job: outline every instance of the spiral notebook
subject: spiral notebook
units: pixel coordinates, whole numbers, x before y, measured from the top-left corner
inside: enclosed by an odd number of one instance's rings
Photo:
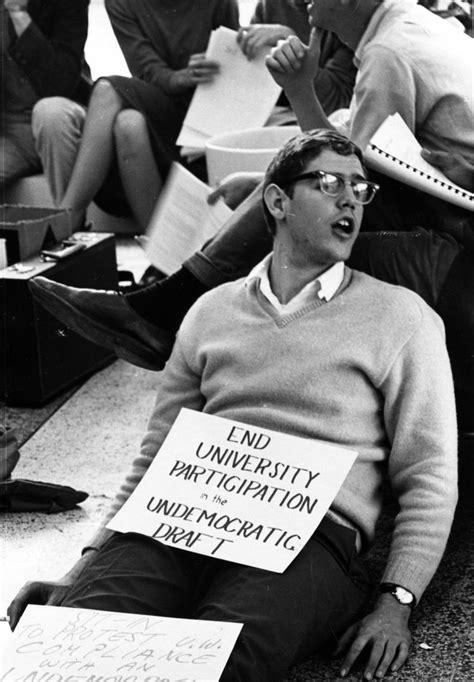
[[[474,194],[467,190],[451,182],[445,175],[422,158],[420,153],[421,147],[412,133],[400,115],[396,113],[388,117],[373,136],[365,152],[365,159],[369,167],[391,177],[446,201],[464,208],[470,211],[474,211]]]

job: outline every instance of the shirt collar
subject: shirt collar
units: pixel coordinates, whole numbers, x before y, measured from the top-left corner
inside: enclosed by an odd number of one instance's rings
[[[252,280],[257,280],[260,286],[260,290],[275,308],[287,311],[289,306],[293,309],[298,306],[308,303],[313,298],[316,290],[319,298],[328,301],[332,299],[342,283],[344,276],[344,265],[343,261],[337,262],[322,274],[304,286],[302,290],[286,304],[281,304],[273,292],[270,285],[269,272],[272,256],[271,252],[259,263],[254,267],[245,280],[246,287]]]

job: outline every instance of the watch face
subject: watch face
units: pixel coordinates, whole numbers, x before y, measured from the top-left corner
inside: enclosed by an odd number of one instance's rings
[[[402,587],[398,586],[394,589],[393,593],[399,602],[405,605],[409,605],[413,602],[414,598],[413,594],[407,590]]]

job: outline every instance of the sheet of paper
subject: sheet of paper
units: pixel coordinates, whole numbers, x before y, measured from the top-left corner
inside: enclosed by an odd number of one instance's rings
[[[211,189],[178,163],[173,163],[166,184],[161,193],[146,233],[148,238],[145,249],[147,255],[153,265],[166,274],[170,274],[180,268],[183,262],[203,246],[206,241],[214,236],[220,228],[233,213],[222,200],[211,206],[206,202]]]
[[[122,508],[107,526],[121,532],[137,532],[153,537],[163,543],[202,554],[282,573],[306,543],[326,513],[357,456],[356,452],[320,441],[301,438],[186,409],[182,409],[156,457],[140,483]]]
[[[21,682],[37,680],[60,682],[86,680],[142,681],[159,682],[218,682],[241,629],[242,624],[200,620],[180,619],[61,607],[29,605],[0,656],[0,681],[5,682]]]
[[[201,84],[197,87],[186,116],[177,144],[186,147],[204,146],[203,139],[225,132],[263,126],[268,118],[279,96],[281,89],[274,81],[265,66],[265,58],[268,50],[264,49],[256,58],[250,61],[245,57],[236,41],[237,32],[225,27],[220,27],[212,32],[206,54],[208,58],[218,61],[220,65],[220,73],[212,83]]]

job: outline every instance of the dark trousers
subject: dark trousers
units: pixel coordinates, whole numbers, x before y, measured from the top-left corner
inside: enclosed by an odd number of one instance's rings
[[[221,679],[226,682],[279,682],[292,665],[307,658],[317,650],[330,645],[359,615],[367,599],[369,584],[365,570],[355,550],[355,533],[325,518],[315,534],[283,574],[276,573],[203,556],[167,546],[147,537],[136,534],[117,534],[99,551],[63,602],[63,606],[240,623],[244,625]]]

